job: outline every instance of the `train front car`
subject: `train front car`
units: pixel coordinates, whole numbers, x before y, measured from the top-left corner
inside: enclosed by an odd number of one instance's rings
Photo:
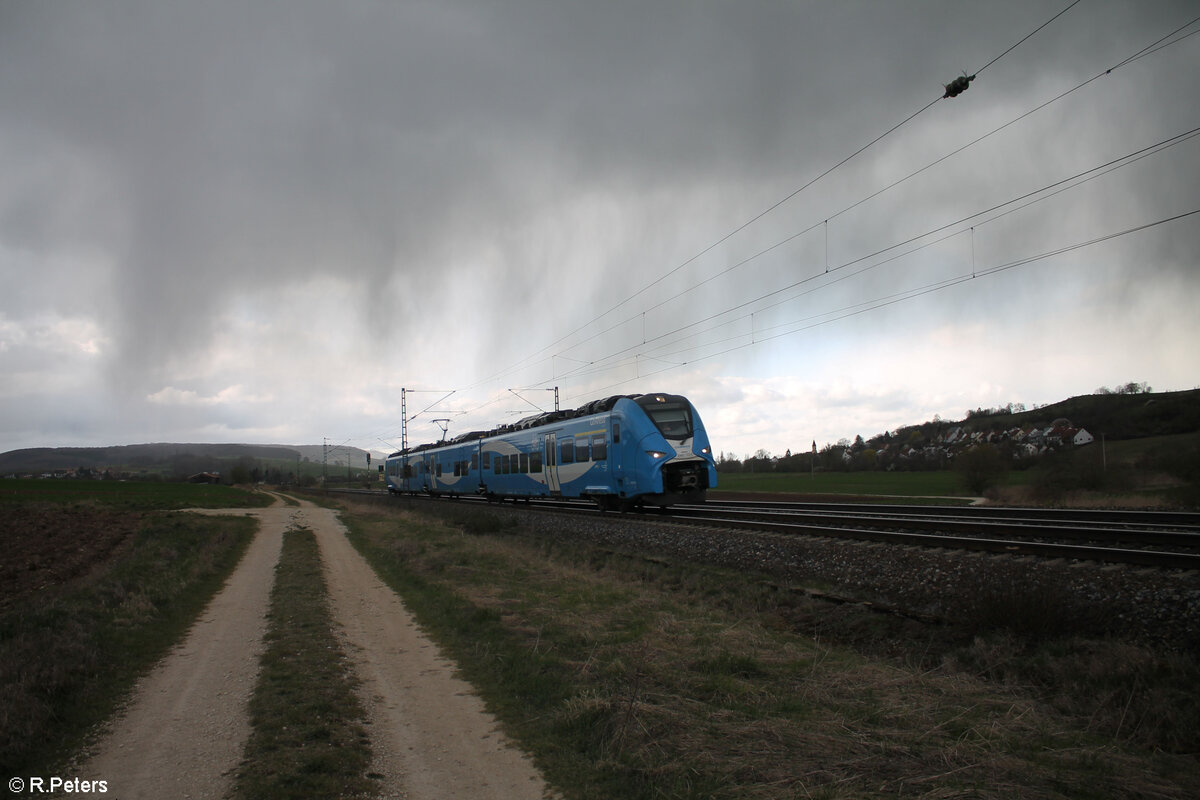
[[[627,422],[633,443],[634,467],[625,478],[624,495],[636,497],[642,504],[666,506],[678,503],[704,503],[707,490],[718,485],[715,461],[705,428],[695,408],[684,396],[667,394],[646,394],[624,400],[615,408]]]

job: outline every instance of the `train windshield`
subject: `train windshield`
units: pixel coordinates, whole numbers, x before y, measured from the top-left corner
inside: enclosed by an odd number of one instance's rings
[[[643,404],[643,408],[654,423],[664,438],[671,440],[685,440],[693,437],[693,429],[692,416],[689,404],[685,401],[668,401]]]

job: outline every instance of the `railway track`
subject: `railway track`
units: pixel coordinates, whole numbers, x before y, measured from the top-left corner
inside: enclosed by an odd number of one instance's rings
[[[659,512],[642,512],[620,515],[577,502],[535,499],[521,505],[546,511],[749,530],[793,536],[814,536],[880,542],[889,544],[1136,565],[1170,569],[1200,570],[1200,515],[1190,513],[1082,510],[738,501],[714,501],[701,506],[678,506]],[[360,494],[386,495],[365,490],[330,490]],[[482,498],[463,497],[460,502],[486,503]]]

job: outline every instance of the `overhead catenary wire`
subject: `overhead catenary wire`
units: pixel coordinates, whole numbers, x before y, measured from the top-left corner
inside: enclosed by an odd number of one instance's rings
[[[814,223],[727,267],[723,270],[691,285],[685,289],[643,310],[642,314],[663,306],[799,238],[821,226],[825,226],[826,272],[830,271],[828,264],[828,222],[917,176],[939,164],[1057,102],[1091,83],[1136,60],[1171,44],[1175,44],[1198,31],[1165,44],[1160,44],[1200,21],[1199,16],[1143,48],[1133,55],[1008,121],[952,151],[836,212],[821,222]],[[577,347],[629,323],[627,318],[576,343],[572,347]],[[887,249],[861,257],[863,259],[874,257]],[[909,242],[901,242],[886,249],[902,246]],[[933,231],[922,235],[930,235]]]
[[[900,293],[840,309],[835,316],[791,330],[762,337],[751,343],[744,343],[727,348],[718,352],[706,354],[653,372],[639,375],[640,379],[663,373],[679,367],[717,358],[744,349],[820,326],[953,287],[980,278],[996,274],[1077,250],[1174,222],[1200,214],[1199,208],[1120,231],[1015,260],[971,274],[960,275]],[[625,379],[594,390],[600,394],[629,383],[631,379]],[[732,337],[725,342],[746,337],[744,333],[741,337]],[[808,320],[803,320],[785,324],[796,325]],[[724,343],[716,342],[704,346]]]
[[[1069,11],[1081,1],[1075,0],[1070,4],[1016,43],[975,71],[976,76],[998,61],[1006,56],[1022,44]]]
[[[718,273],[693,284],[684,290],[642,310],[642,314],[660,307],[762,256],[799,238],[823,225],[825,229],[826,245],[826,258],[828,258],[828,222],[923,173],[935,166],[957,155],[1055,103],[1112,72],[1154,52],[1181,41],[1194,33],[1169,41],[1183,31],[1200,21],[1199,16],[1156,40],[1120,62],[1099,72],[1082,82],[1006,122],[935,160],[832,214],[821,222],[814,223],[803,229],[737,262]],[[526,362],[567,339],[611,313],[622,305],[658,283],[712,248],[712,246],[654,282],[602,314],[529,357],[500,373],[496,377],[523,366],[527,366]],[[977,70],[976,74],[994,63],[1068,10],[1077,3],[1072,3],[1015,45]],[[578,342],[572,344],[568,350],[583,345],[628,323],[628,318],[599,331]],[[754,222],[807,187],[811,182],[760,215],[750,222]],[[721,241],[713,245],[720,244],[742,229],[738,229]],[[828,170],[825,174],[837,168],[840,164]],[[876,253],[863,257],[870,259]],[[555,353],[554,356],[562,356],[564,353]],[[902,246],[904,242],[893,246]]]
[[[580,363],[590,365],[613,358],[735,312],[755,305],[770,298],[891,252],[997,212],[1002,212],[974,224],[979,227],[1068,190],[1199,136],[1200,126],[1091,168],[1078,172],[1029,192],[939,226],[836,266],[825,268],[797,281],[643,341],[641,345],[632,345],[607,356]],[[962,233],[958,231],[834,279],[804,293],[827,287]],[[779,242],[728,268],[727,272],[778,247]],[[589,370],[580,368],[555,377],[564,378],[592,374]],[[797,295],[757,309],[762,311],[796,298]],[[697,284],[669,299],[674,301],[703,284]],[[604,331],[609,332],[630,321],[626,320]]]
[[[835,170],[905,124],[916,116],[936,103],[936,99],[923,108],[915,112],[911,116],[890,128],[882,134],[820,174],[790,194],[758,214],[708,246],[686,261],[680,264],[662,276],[636,292],[607,311],[555,341],[551,344],[520,361],[516,365],[498,373],[494,376],[475,383],[465,388],[473,388],[519,367],[529,362],[533,359],[583,330],[590,325],[639,296],[649,289],[677,272],[681,269],[731,238],[803,191],[814,183]],[[1112,71],[1178,42],[1194,34],[1187,34],[1176,39],[1172,39],[1198,20],[1194,20],[1186,25],[1182,26],[1166,36],[1162,37],[1155,42],[1143,48],[1138,52],[1090,79],[1048,101],[1001,127],[933,162],[886,187],[848,207],[828,217],[819,224],[824,224],[827,237],[829,221],[876,196],[880,193],[899,184],[949,158],[967,148],[992,135],[1006,127],[1035,112],[1077,90],[1104,75],[1110,74]],[[1027,41],[1038,32],[1067,12],[1077,4],[1079,0],[1076,0],[1016,43],[976,70],[976,75],[993,65],[1000,59],[1007,55],[1023,43]],[[592,366],[597,362],[605,359],[596,359],[585,362],[581,359],[571,359],[571,357],[561,353],[553,353],[552,358],[561,358],[580,361],[582,366]],[[499,397],[491,399],[476,407],[463,412],[455,413],[469,414],[494,404],[503,398]],[[743,263],[757,257],[767,251],[763,251],[739,263]],[[575,371],[567,371],[566,376],[579,376]],[[885,250],[864,257],[858,261],[877,255]],[[832,269],[843,269],[854,261]],[[812,228],[809,228],[799,234],[794,234],[792,238],[801,235]],[[891,246],[900,247],[912,240]],[[642,355],[648,358],[655,358],[655,356],[644,353]],[[648,340],[652,342],[660,337],[655,337]],[[922,236],[930,235],[934,232],[928,232]],[[828,263],[828,251],[826,251],[826,260]],[[770,339],[762,339],[759,341],[767,341]],[[788,288],[795,288],[794,287],[785,287],[784,291]],[[727,310],[721,314],[729,313]],[[421,411],[418,415],[425,412]],[[982,214],[987,212],[978,212]],[[658,306],[650,306],[654,308]]]
[[[598,315],[530,355],[510,366],[466,388],[473,388],[507,374],[557,346],[630,302],[742,232],[910,122],[942,100],[944,96],[936,96],[926,104],[788,194],[753,216],[665,273]],[[1075,0],[1072,3],[980,68],[975,71],[977,75],[1007,55],[1075,6],[1081,0]]]

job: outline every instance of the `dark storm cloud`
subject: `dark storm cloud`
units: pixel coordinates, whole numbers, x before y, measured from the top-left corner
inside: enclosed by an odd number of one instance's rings
[[[14,319],[38,308],[89,305],[110,340],[106,355],[114,384],[147,394],[162,388],[173,368],[207,349],[232,298],[332,275],[356,287],[362,321],[395,320],[393,333],[434,327],[433,310],[477,290],[506,312],[478,321],[484,331],[500,329],[577,264],[588,263],[587,274],[572,275],[573,289],[607,308],[808,181],[940,94],[942,83],[983,66],[1058,11],[1042,3],[544,2],[10,2],[0,6],[0,234],[9,262],[35,270],[0,305]],[[763,224],[679,275],[692,281],[834,213],[876,188],[1126,57],[1192,16],[1184,3],[1083,3],[979,77],[962,97],[947,101],[764,219]],[[1174,82],[1145,81],[1117,95],[1121,126],[1095,101],[1078,104],[1073,118],[1035,118],[988,153],[966,154],[909,193],[896,192],[830,225],[834,258],[850,258],[1062,175],[1077,162],[1089,166],[1188,126],[1197,79],[1181,63]],[[793,276],[799,255],[815,260],[814,240],[736,275],[736,291],[765,290]],[[1175,163],[1124,194],[1147,205],[1187,191],[1188,173]],[[522,357],[582,320],[555,318],[553,332],[486,357]],[[1169,241],[1170,258],[1147,257],[1148,268],[1194,269],[1194,249]],[[582,220],[574,204],[590,195],[608,201],[614,219]],[[1021,230],[1031,241],[1060,224],[1064,215],[1036,217]],[[73,276],[74,263],[103,270],[104,278]],[[731,291],[716,283],[706,296],[723,303]],[[1132,80],[1117,72],[1106,87]],[[579,227],[546,232],[556,222]]]

